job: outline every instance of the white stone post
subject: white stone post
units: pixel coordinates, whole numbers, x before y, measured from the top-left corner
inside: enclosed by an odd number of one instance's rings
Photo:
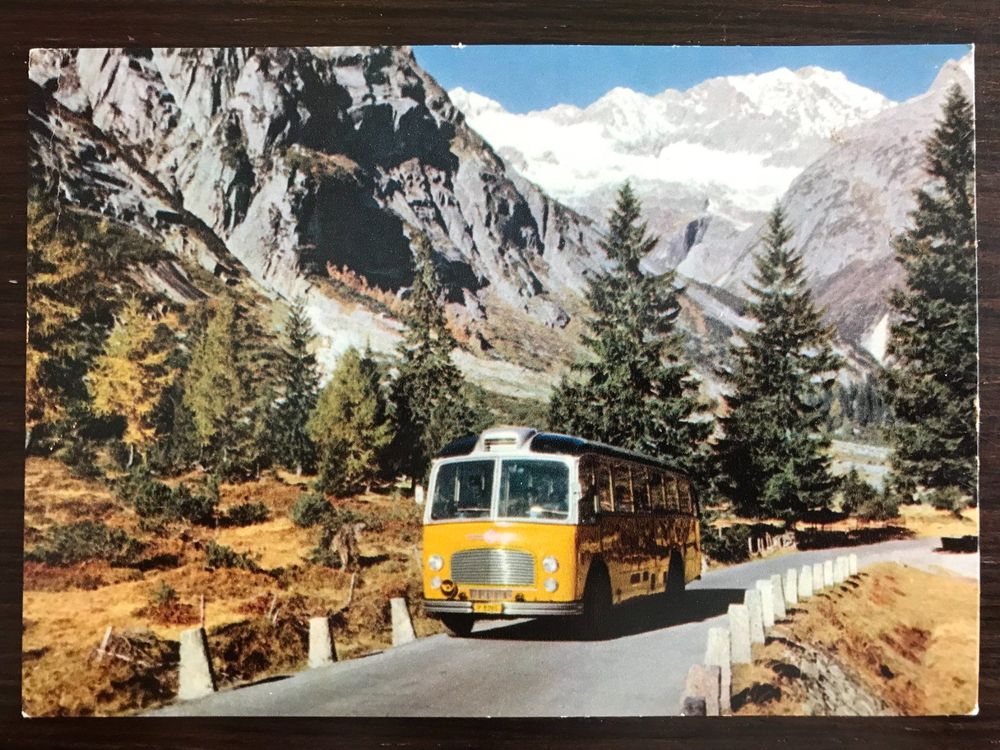
[[[391,599],[392,644],[394,647],[406,644],[416,640],[415,634],[405,598],[396,597]]]
[[[750,639],[752,643],[765,643],[762,613],[762,606],[760,592],[755,589],[745,590],[744,603],[747,608],[749,615]]]
[[[730,654],[732,664],[750,664],[752,659],[749,613],[747,606],[740,604],[729,604],[728,613],[730,640]]]
[[[696,664],[691,666],[688,673],[681,708],[682,715],[720,716],[720,668],[716,666],[709,666]]]
[[[824,588],[828,588],[834,584],[834,578],[833,561],[828,559],[823,562],[823,582]]]
[[[709,630],[704,661],[705,665],[720,667],[720,713],[728,713],[732,710],[730,702],[732,677],[731,660],[730,635],[728,630],[724,628],[714,627]]]
[[[770,579],[762,579],[755,582],[755,587],[760,599],[762,624],[765,632],[774,626],[775,621],[774,614],[774,593],[772,583]]]
[[[783,588],[782,576],[779,574],[773,574],[770,579],[773,591],[773,616],[775,621],[779,621],[785,619],[787,615],[785,604],[786,598]]]
[[[858,574],[858,558],[857,554],[853,553],[848,556],[849,575],[853,576]]]
[[[323,616],[309,619],[309,647],[308,662],[310,669],[329,665],[336,661],[336,653],[331,631],[329,617]]]
[[[798,571],[794,568],[789,568],[786,573],[783,590],[786,608],[786,616],[787,614],[787,608],[792,606],[798,603]]]
[[[797,594],[800,601],[803,601],[811,597],[813,593],[813,584],[812,567],[809,565],[803,565],[798,576],[798,590]]]
[[[824,582],[823,565],[821,562],[812,564],[812,589],[814,593],[821,591],[824,587]]]
[[[199,698],[214,692],[216,688],[214,676],[212,672],[205,630],[199,626],[180,632],[180,653],[178,698],[183,701]]]

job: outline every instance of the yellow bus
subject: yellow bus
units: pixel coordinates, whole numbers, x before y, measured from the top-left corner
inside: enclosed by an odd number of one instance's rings
[[[422,563],[425,612],[440,619],[452,635],[468,635],[476,619],[572,615],[581,632],[595,638],[607,635],[613,606],[636,597],[657,595],[670,607],[680,599],[686,583],[701,576],[701,558],[697,495],[687,475],[656,459],[582,438],[519,427],[504,427],[459,439],[445,446],[433,461],[424,513]]]

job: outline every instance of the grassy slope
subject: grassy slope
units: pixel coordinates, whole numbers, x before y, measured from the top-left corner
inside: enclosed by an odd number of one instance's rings
[[[141,530],[136,514],[122,506],[100,482],[71,478],[63,465],[51,460],[30,458],[26,470],[25,544],[31,549],[49,524],[96,518],[127,531],[148,544],[141,567],[117,568],[95,561],[64,568],[26,562],[23,607],[23,707],[31,715],[117,713],[133,711],[170,697],[176,688],[172,669],[144,670],[114,659],[97,664],[92,657],[106,627],[151,631],[169,649],[181,630],[198,623],[199,596],[205,595],[210,646],[221,655],[234,640],[252,645],[256,658],[237,664],[217,664],[223,680],[242,681],[301,668],[306,657],[304,633],[307,617],[338,611],[347,599],[351,574],[305,562],[318,532],[295,527],[287,513],[303,488],[276,478],[222,487],[222,507],[251,500],[266,503],[272,519],[249,527],[217,529],[176,525],[156,533]],[[419,594],[419,516],[411,499],[372,494],[337,502],[367,520],[374,530],[364,532],[360,540],[361,564],[351,605],[334,620],[339,658],[350,658],[387,647],[391,641],[388,598],[406,594],[413,602]],[[206,570],[201,546],[208,538],[255,556],[264,571]],[[176,589],[177,598],[170,606],[155,608],[153,593],[162,582]],[[437,632],[438,626],[413,607],[418,636]],[[267,624],[266,613],[277,611],[277,624]]]

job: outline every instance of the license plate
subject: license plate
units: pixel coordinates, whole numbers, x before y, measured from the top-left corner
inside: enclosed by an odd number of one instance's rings
[[[473,602],[473,613],[497,614],[501,614],[503,606],[501,602]]]

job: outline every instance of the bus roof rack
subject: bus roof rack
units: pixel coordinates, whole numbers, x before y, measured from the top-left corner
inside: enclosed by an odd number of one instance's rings
[[[448,443],[437,453],[436,458],[447,458],[481,453],[500,452],[499,448],[506,448],[513,451],[549,454],[565,454],[574,455],[593,454],[632,461],[681,473],[686,473],[678,468],[658,459],[636,452],[575,436],[558,433],[544,432],[524,427],[490,428],[479,435],[471,435],[459,438]]]

